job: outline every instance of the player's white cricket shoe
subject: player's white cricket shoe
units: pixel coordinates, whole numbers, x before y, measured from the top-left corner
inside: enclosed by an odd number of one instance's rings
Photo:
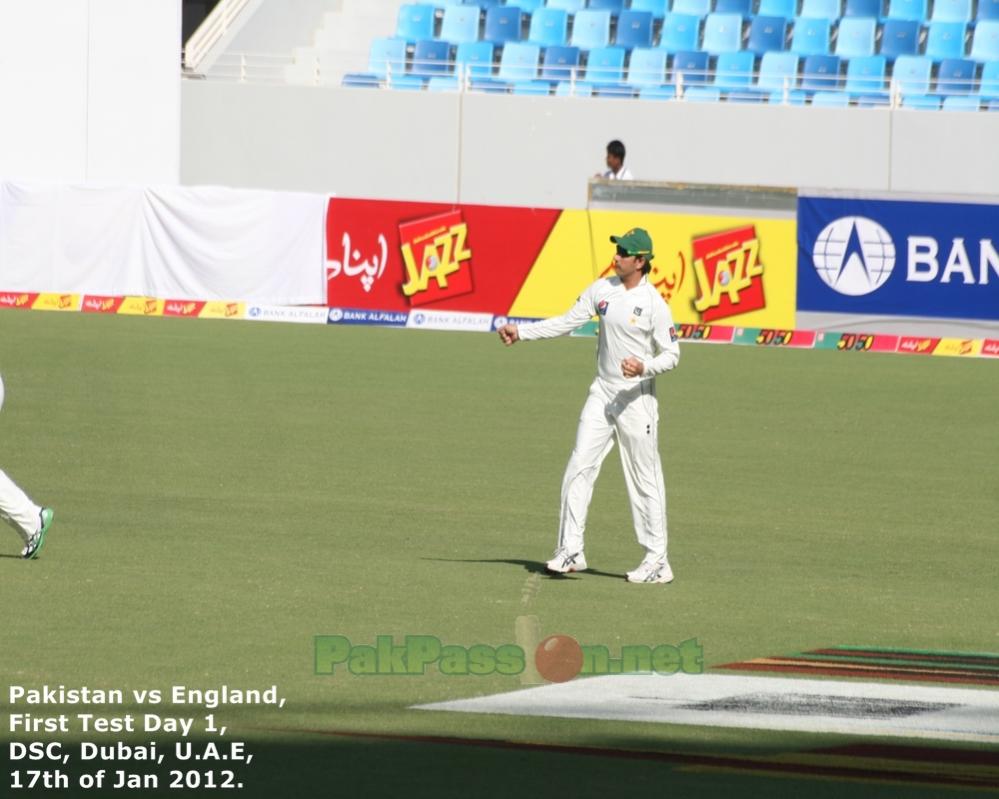
[[[33,534],[29,539],[27,544],[22,551],[22,558],[27,559],[34,559],[38,554],[44,543],[46,535],[52,523],[54,516],[54,511],[50,508],[42,508],[39,515],[40,521],[40,526],[39,531]]]
[[[666,559],[645,559],[633,570],[628,572],[626,576],[627,581],[634,583],[671,583],[675,577]]]
[[[587,570],[587,565],[583,552],[571,553],[564,549],[558,549],[550,560],[546,562],[546,569],[550,572],[562,574]]]

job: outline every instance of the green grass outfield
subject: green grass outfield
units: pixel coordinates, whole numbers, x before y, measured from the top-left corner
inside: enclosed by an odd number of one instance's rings
[[[215,714],[255,755],[234,795],[539,796],[553,790],[573,796],[681,792],[687,796],[930,797],[970,792],[871,777],[845,783],[819,775],[776,776],[656,757],[432,741],[433,736],[711,757],[768,757],[857,741],[853,738],[611,722],[453,714],[408,710],[413,704],[517,689],[512,676],[318,676],[313,673],[313,635],[340,634],[367,645],[378,635],[426,634],[460,645],[513,643],[517,616],[536,614],[544,631],[609,646],[701,641],[707,665],[840,644],[999,652],[996,565],[999,364],[978,360],[686,344],[678,370],[658,379],[674,585],[634,587],[621,578],[640,559],[616,452],[609,457],[595,492],[588,527],[587,559],[595,573],[565,580],[536,576],[554,544],[560,481],[594,365],[593,339],[563,339],[503,348],[494,335],[0,311],[0,367],[8,392],[0,423],[0,466],[38,501],[56,507],[56,521],[39,560],[22,562],[18,537],[5,529],[0,540],[0,598],[5,612],[0,657],[5,714],[8,684],[132,689],[278,686],[286,707],[220,707]],[[111,742],[117,738],[50,734],[40,740]]]

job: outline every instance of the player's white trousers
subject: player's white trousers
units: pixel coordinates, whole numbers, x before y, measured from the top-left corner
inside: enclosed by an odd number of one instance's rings
[[[39,515],[42,508],[33,503],[21,488],[17,485],[0,469],[0,517],[13,524],[26,544],[30,536],[39,530],[41,524]]]
[[[572,552],[583,551],[587,513],[594,485],[603,461],[617,438],[637,539],[648,555],[664,559],[667,553],[667,535],[665,486],[658,446],[658,405],[652,380],[642,381],[626,387],[612,386],[597,378],[592,384],[581,414],[574,448],[567,466],[562,485],[559,536],[558,546]]]

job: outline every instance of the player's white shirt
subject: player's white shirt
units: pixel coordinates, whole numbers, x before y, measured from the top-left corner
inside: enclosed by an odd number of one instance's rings
[[[627,167],[622,166],[622,168],[616,173],[609,169],[601,174],[602,178],[614,180],[632,180],[635,178]]]
[[[599,279],[586,289],[571,309],[561,316],[537,322],[517,325],[521,340],[552,338],[570,333],[595,316],[599,316],[598,363],[597,377],[608,383],[624,386],[652,378],[675,367],[679,361],[680,350],[670,308],[644,275],[640,283],[631,290],[626,289],[617,276]],[[641,377],[625,378],[621,370],[621,362],[631,355],[643,361],[645,369]]]

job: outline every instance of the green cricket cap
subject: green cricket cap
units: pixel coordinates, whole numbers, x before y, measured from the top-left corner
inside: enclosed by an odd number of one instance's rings
[[[611,236],[610,241],[626,250],[628,254],[633,256],[638,255],[644,256],[646,260],[650,260],[654,257],[653,252],[653,247],[651,238],[646,230],[639,228],[634,228],[619,236]]]

